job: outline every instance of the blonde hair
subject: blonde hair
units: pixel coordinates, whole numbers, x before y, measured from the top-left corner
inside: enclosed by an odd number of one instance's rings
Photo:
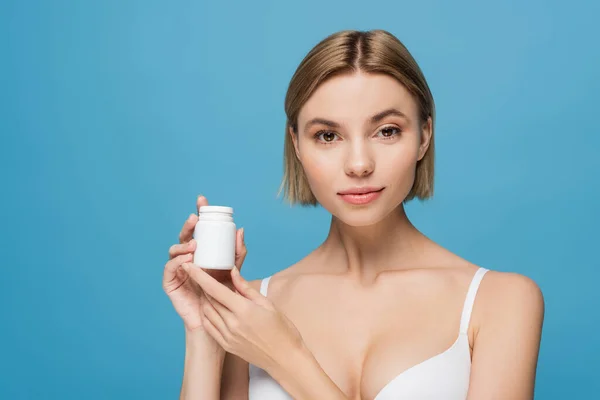
[[[318,204],[317,200],[310,188],[302,166],[295,153],[294,145],[289,133],[291,128],[296,135],[298,131],[298,116],[302,107],[319,86],[327,80],[335,76],[358,72],[386,74],[396,79],[413,95],[419,109],[420,126],[430,117],[432,121],[430,144],[423,158],[417,162],[414,183],[404,202],[417,198],[424,200],[433,196],[434,157],[434,136],[435,108],[432,94],[420,68],[406,47],[392,34],[383,30],[360,31],[346,30],[332,34],[320,42],[305,56],[292,77],[285,97],[285,110],[287,118],[285,133],[284,156],[284,174],[279,193],[284,190],[286,200],[292,204],[299,203],[304,206]]]

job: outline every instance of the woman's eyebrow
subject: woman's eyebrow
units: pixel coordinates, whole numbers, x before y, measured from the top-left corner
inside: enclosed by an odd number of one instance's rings
[[[331,128],[339,128],[340,126],[341,125],[333,121],[322,118],[317,118],[312,119],[306,123],[305,128],[304,130],[307,131],[310,126],[315,125],[323,125],[327,126]]]
[[[408,117],[403,113],[397,109],[391,108],[378,113],[374,115],[370,118],[370,123],[374,124],[379,122],[388,116],[392,115],[396,116],[401,117],[408,120]],[[327,126],[331,128],[338,128],[341,126],[339,123],[329,120],[322,118],[318,117],[310,120],[306,123],[305,128],[305,132],[311,125],[323,125]]]
[[[377,123],[384,119],[386,117],[391,115],[401,117],[408,120],[408,117],[403,113],[399,110],[394,108],[390,108],[378,113],[371,117],[370,121],[372,125],[373,124]]]

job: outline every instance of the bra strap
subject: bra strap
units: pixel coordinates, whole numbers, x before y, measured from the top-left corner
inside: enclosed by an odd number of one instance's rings
[[[267,297],[267,294],[269,282],[271,278],[271,276],[268,276],[261,281],[260,292],[264,297]]]
[[[460,333],[465,334],[467,333],[474,303],[476,295],[482,279],[485,274],[488,270],[484,268],[480,267],[475,273],[470,284],[464,304],[462,314],[461,316]]]

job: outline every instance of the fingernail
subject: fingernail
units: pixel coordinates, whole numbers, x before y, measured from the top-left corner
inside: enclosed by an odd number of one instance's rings
[[[244,229],[242,226],[241,231],[241,238],[243,243],[245,243],[244,238]]]
[[[185,271],[188,271],[189,267],[188,263],[182,263],[181,266]]]

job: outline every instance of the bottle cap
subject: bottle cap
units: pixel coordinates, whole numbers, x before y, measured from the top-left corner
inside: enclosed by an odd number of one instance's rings
[[[199,210],[199,213],[218,213],[233,214],[233,209],[232,207],[220,206],[201,206]]]

